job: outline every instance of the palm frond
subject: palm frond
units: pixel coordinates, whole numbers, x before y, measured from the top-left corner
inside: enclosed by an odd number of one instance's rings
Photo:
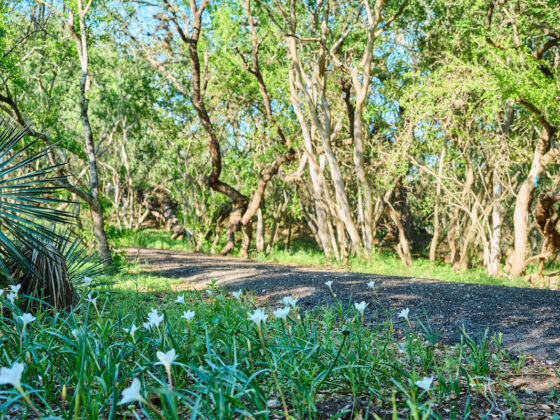
[[[71,223],[74,217],[71,213],[50,208],[48,204],[58,204],[62,202],[56,195],[60,188],[53,184],[62,178],[55,175],[54,170],[61,165],[49,165],[38,168],[37,162],[49,154],[49,147],[35,152],[38,140],[32,140],[26,144],[21,144],[29,128],[19,127],[4,120],[0,120],[0,259],[0,281],[5,283],[13,281],[12,270],[15,264],[18,268],[35,276],[41,275],[36,270],[39,254],[48,255],[56,259],[56,253],[47,245],[57,239],[57,234],[49,226],[56,223]]]

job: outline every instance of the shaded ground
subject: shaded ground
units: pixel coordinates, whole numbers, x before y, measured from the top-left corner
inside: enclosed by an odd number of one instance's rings
[[[319,270],[308,268],[298,268],[269,263],[262,263],[234,258],[167,250],[128,248],[127,259],[145,265],[145,272],[164,277],[183,278],[185,289],[205,287],[209,280],[218,280],[218,284],[229,290],[245,289],[253,291],[261,299],[276,306],[285,295],[297,296],[303,308],[333,303],[333,297],[324,283],[332,279],[334,294],[346,305],[350,300],[371,302],[372,292],[367,286],[368,281],[374,280],[377,293],[384,306],[392,311],[398,311],[406,307],[410,308],[410,317],[429,322],[435,330],[443,329],[442,338],[450,342],[457,341],[462,328],[476,338],[488,327],[490,335],[501,332],[504,348],[513,353],[521,352],[549,365],[560,365],[560,292],[536,289],[526,289],[474,284],[452,283],[426,279]],[[374,322],[375,310],[369,310],[370,321]]]

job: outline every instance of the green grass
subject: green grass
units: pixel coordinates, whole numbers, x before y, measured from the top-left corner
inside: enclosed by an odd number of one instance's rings
[[[248,319],[257,308],[254,297],[244,294],[239,299],[211,284],[204,292],[184,292],[185,303],[176,303],[179,284],[171,279],[133,273],[134,267],[117,274],[112,285],[79,286],[82,298],[71,313],[46,311],[34,314],[38,318],[23,330],[19,319],[27,297],[19,296],[15,307],[2,297],[3,312],[0,321],[1,366],[10,367],[15,361],[24,364],[20,391],[9,385],[0,385],[0,413],[8,413],[15,418],[25,418],[33,411],[25,397],[33,404],[38,415],[67,419],[128,418],[246,418],[265,419],[286,416],[290,418],[337,418],[350,413],[368,418],[391,415],[401,418],[466,418],[475,406],[485,410],[508,409],[514,415],[521,415],[518,397],[504,385],[508,373],[517,373],[521,364],[508,358],[501,349],[499,340],[484,336],[478,342],[465,335],[461,344],[451,348],[438,344],[438,332],[432,331],[426,321],[422,335],[409,322],[385,311],[372,289],[366,312],[375,321],[365,324],[353,304],[319,307],[307,312],[296,306],[285,321],[273,317],[271,308],[264,308],[269,318],[260,325]],[[140,381],[143,401],[119,405],[122,392],[135,378]],[[158,362],[158,352],[177,351],[169,372]],[[142,327],[151,309],[163,317],[160,324],[151,328]],[[415,384],[425,377],[433,377],[434,381],[428,391]],[[187,309],[195,312],[191,323],[180,317]],[[134,325],[140,327],[133,336],[124,330]]]
[[[168,232],[160,230],[146,229],[147,230],[115,232],[110,236],[111,243],[117,248],[138,247],[185,251],[193,251],[193,249],[186,240],[174,240],[170,238],[171,234]]]
[[[489,276],[483,268],[474,268],[461,271],[454,271],[450,265],[441,263],[432,264],[425,258],[413,258],[413,268],[408,268],[396,255],[385,252],[375,252],[368,261],[363,258],[352,257],[346,264],[327,259],[321,251],[312,242],[296,241],[289,253],[281,247],[273,248],[269,255],[259,254],[253,251],[254,258],[259,261],[266,261],[303,266],[308,266],[325,269],[325,268],[355,272],[397,276],[407,276],[436,279],[444,281],[466,283],[474,283],[518,287],[529,287],[528,283],[522,278],[514,278],[506,276],[500,277]],[[112,241],[117,248],[138,247],[186,251],[194,251],[188,242],[170,239],[170,233],[164,231],[150,230],[143,230],[135,232],[128,231]],[[201,251],[207,253],[211,251],[209,245],[205,245]],[[238,248],[231,254],[238,255]],[[216,249],[221,249],[221,243]]]
[[[497,277],[489,276],[483,268],[476,268],[459,271],[453,270],[450,265],[440,263],[430,264],[426,258],[414,258],[412,268],[407,267],[396,255],[385,253],[373,253],[369,261],[355,257],[349,259],[348,265],[330,261],[318,250],[305,250],[301,249],[292,253],[281,250],[273,250],[269,256],[257,255],[257,261],[271,261],[286,264],[302,265],[323,268],[341,269],[352,272],[371,273],[382,275],[415,277],[436,279],[444,281],[464,283],[475,283],[504,286],[523,287],[529,287],[528,283],[523,278]]]

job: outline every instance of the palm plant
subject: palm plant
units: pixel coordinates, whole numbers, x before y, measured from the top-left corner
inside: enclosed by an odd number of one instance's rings
[[[12,274],[22,286],[22,290],[26,295],[39,298],[29,302],[29,307],[35,307],[43,303],[56,308],[65,308],[73,304],[76,299],[74,284],[84,283],[84,279],[90,279],[102,274],[106,274],[107,270],[102,260],[93,258],[88,252],[87,248],[83,246],[80,238],[67,229],[55,229],[56,239],[52,242],[46,243],[42,249],[28,249],[26,253],[37,275],[31,274],[18,269]]]
[[[60,187],[54,186],[65,179],[53,173],[60,165],[41,165],[41,160],[49,155],[50,147],[35,151],[37,139],[24,144],[27,128],[20,128],[0,119],[0,283],[6,284],[20,282],[24,293],[42,299],[53,307],[65,308],[73,302],[75,293],[72,282],[85,275],[99,270],[99,264],[91,264],[78,238],[72,237],[68,230],[63,232],[54,228],[58,224],[71,222],[73,217],[71,213],[52,208],[48,205],[59,204],[66,202],[56,197]]]

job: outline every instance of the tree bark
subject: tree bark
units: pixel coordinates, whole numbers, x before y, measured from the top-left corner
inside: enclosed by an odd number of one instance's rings
[[[560,149],[550,149],[551,139],[551,133],[543,132],[540,137],[534,153],[533,161],[527,177],[520,187],[517,195],[513,219],[514,225],[514,249],[510,259],[510,273],[515,276],[521,276],[527,267],[528,242],[528,220],[533,199],[533,194],[538,185],[540,177],[546,167],[557,158],[560,153]]]
[[[459,220],[461,215],[461,211],[459,207],[456,207],[450,219],[448,231],[448,242],[450,250],[450,263],[452,266],[457,264],[458,260],[458,255],[459,253],[456,239],[457,239],[459,227]],[[466,171],[464,184],[461,193],[461,202],[463,202],[471,190],[474,182],[474,173],[470,159],[466,159]]]
[[[492,228],[490,242],[490,252],[487,271],[491,275],[496,276],[499,274],[500,252],[502,217],[502,212],[500,200],[501,195],[499,179],[495,171],[493,177],[493,201],[494,201],[492,209]]]
[[[397,252],[403,261],[408,267],[412,267],[412,260],[410,251],[409,242],[406,236],[405,230],[400,220],[400,216],[393,207],[388,202],[385,208],[390,218],[396,226],[398,230],[399,242],[397,248]]]
[[[439,213],[441,190],[441,186],[443,169],[446,149],[446,146],[444,145],[441,152],[439,166],[438,174],[436,182],[436,201],[434,209],[434,222],[433,235],[430,248],[429,255],[429,260],[432,265],[435,261],[435,259],[439,235]]]
[[[86,19],[87,10],[83,8],[82,1],[78,0],[78,8],[80,27],[80,35],[79,40],[76,35],[76,44],[82,68],[82,74],[80,82],[80,110],[81,118],[84,134],[86,153],[88,161],[90,182],[90,189],[89,193],[91,197],[90,211],[91,211],[94,234],[97,240],[99,253],[106,265],[111,265],[111,255],[110,248],[105,231],[103,213],[100,200],[97,161],[94,144],[93,135],[89,119],[88,110],[88,94],[90,83],[88,72],[89,62],[89,57],[87,39]]]
[[[261,207],[257,211],[257,216],[256,239],[256,244],[257,252],[262,253],[264,252],[265,230],[265,228],[263,214]]]

